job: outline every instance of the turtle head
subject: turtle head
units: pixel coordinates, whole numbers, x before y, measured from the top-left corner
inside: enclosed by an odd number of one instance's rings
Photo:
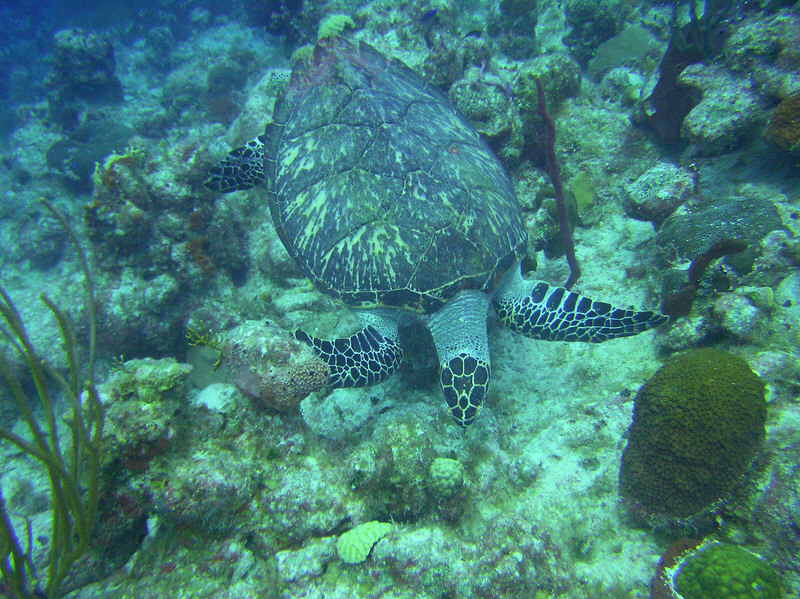
[[[489,387],[490,377],[490,364],[486,324],[489,302],[488,295],[477,291],[462,291],[438,311],[429,317],[427,325],[433,337],[440,363],[440,383],[447,406],[457,423],[465,428],[473,423],[481,408]]]
[[[488,390],[490,375],[490,365],[488,361],[472,355],[462,352],[440,365],[440,383],[446,403],[453,417],[459,425],[465,428],[473,423],[479,413]]]

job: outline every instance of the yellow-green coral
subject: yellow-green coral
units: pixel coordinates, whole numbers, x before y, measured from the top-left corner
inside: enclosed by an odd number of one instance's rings
[[[128,145],[122,154],[118,154],[113,152],[104,159],[103,163],[96,162],[93,177],[94,186],[97,188],[107,183],[109,179],[108,174],[113,168],[116,163],[127,163],[139,166],[143,163],[146,155],[144,147]]]
[[[331,14],[324,20],[320,24],[317,37],[320,40],[340,34],[345,29],[349,27],[355,27],[355,23],[350,16],[342,14]]]
[[[365,561],[376,542],[391,531],[391,524],[376,521],[372,521],[360,525],[342,534],[338,539],[336,545],[337,553],[344,563],[355,564]]]
[[[296,66],[298,62],[305,61],[310,59],[313,53],[314,45],[309,44],[298,47],[292,54],[289,60],[289,64],[292,69]]]
[[[778,574],[770,565],[755,555],[738,546],[712,542],[705,544],[681,563],[674,578],[675,590],[685,599],[781,599],[783,595]]]
[[[222,351],[220,347],[222,342],[222,338],[212,330],[206,328],[205,324],[201,323],[196,327],[187,324],[187,331],[185,337],[190,346],[198,346],[207,347],[217,352],[217,358],[213,365],[212,374],[220,366],[222,358]]]
[[[459,493],[463,485],[463,466],[456,460],[445,458],[436,458],[432,463],[429,470],[428,481],[428,490],[434,498],[441,500],[447,500],[452,498]]]

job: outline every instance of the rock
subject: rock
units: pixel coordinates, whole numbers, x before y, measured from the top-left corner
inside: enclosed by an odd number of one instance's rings
[[[627,214],[634,219],[648,221],[658,226],[680,206],[695,197],[695,180],[693,175],[689,170],[670,163],[661,163],[646,171],[632,183],[624,186],[623,206]]]
[[[762,319],[760,310],[747,298],[735,293],[724,293],[716,300],[713,310],[715,316],[719,321],[723,329],[729,334],[742,341],[751,341]]]
[[[279,551],[275,557],[278,574],[285,583],[297,582],[321,576],[325,573],[328,563],[334,559],[336,542],[334,537],[326,537],[319,539],[313,539],[296,550]]]
[[[726,42],[723,50],[728,63],[734,71],[743,73],[752,78],[754,83],[760,91],[780,99],[785,99],[800,93],[800,21],[796,10],[788,7],[771,14],[760,11],[754,12],[737,25]]]
[[[693,64],[685,68],[678,78],[680,84],[700,88],[703,92],[702,100],[685,116],[680,131],[681,138],[689,142],[692,155],[714,156],[735,150],[740,143],[757,133],[766,121],[766,114],[747,78],[731,74],[719,66],[713,65]]]
[[[45,83],[49,90],[48,99],[48,107],[55,120],[63,125],[68,126],[76,124],[81,102],[119,102],[124,98],[120,82],[114,73],[116,64],[113,47],[109,38],[104,35],[75,28],[59,31],[54,38],[55,47],[53,52],[52,67]]]
[[[731,239],[741,239],[752,245],[756,244],[770,232],[785,227],[774,205],[766,200],[754,198],[735,197],[687,214],[674,214],[665,221],[658,233],[656,241],[660,262],[665,266],[676,260],[692,260],[704,253],[714,244]]]
[[[311,393],[326,388],[330,377],[328,365],[317,357],[309,347],[294,340],[289,333],[272,324],[262,321],[248,321],[225,333],[225,341],[222,347],[223,361],[231,373],[233,382],[245,393],[262,401],[270,407],[282,411],[290,410]]]

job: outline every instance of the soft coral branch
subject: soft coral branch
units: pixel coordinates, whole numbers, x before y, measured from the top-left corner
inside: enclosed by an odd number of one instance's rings
[[[567,261],[570,268],[570,274],[564,286],[568,290],[572,288],[582,274],[575,253],[574,244],[565,201],[564,194],[555,153],[555,128],[554,123],[547,111],[544,92],[540,79],[536,78],[538,97],[538,112],[544,122],[546,137],[545,145],[546,163],[551,181],[554,188],[561,235]]]

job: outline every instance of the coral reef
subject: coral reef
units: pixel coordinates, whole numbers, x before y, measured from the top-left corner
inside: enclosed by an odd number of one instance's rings
[[[174,419],[183,394],[182,385],[192,368],[187,364],[181,364],[171,358],[161,360],[139,359],[120,362],[110,376],[98,389],[100,400],[106,411],[106,425],[103,438],[106,445],[106,460],[119,459],[123,466],[133,471],[143,471],[148,469],[150,461],[156,456],[165,452],[174,435]]]
[[[674,577],[674,589],[684,599],[781,599],[783,594],[777,572],[761,559],[738,546],[718,543],[709,543],[701,546],[695,551],[684,557],[678,565]]]
[[[463,476],[463,466],[457,460],[446,458],[436,458],[431,464],[428,474],[428,480],[427,482],[428,490],[435,499],[439,501],[452,499],[460,492],[464,483]]]
[[[751,88],[748,78],[732,74],[718,66],[710,65],[694,64],[685,68],[678,77],[678,85],[699,90],[703,95],[684,117],[680,126],[680,137],[689,143],[691,155],[715,156],[733,150],[759,130],[765,122],[766,114],[757,95]]]
[[[501,0],[499,4],[499,13],[492,13],[488,22],[487,31],[502,52],[514,59],[524,59],[533,56],[537,47],[534,33],[538,17],[537,0]]]
[[[85,103],[95,103],[120,102],[123,96],[120,81],[114,74],[116,65],[113,47],[108,36],[79,29],[69,29],[58,32],[54,39],[55,45],[52,62],[52,69],[45,83],[50,91],[48,95],[48,106],[53,119],[66,128],[72,128],[86,116],[79,113],[86,108]]]
[[[294,340],[289,334],[266,322],[260,321],[247,321],[233,329],[225,332],[222,353],[223,360],[233,382],[245,393],[262,401],[271,408],[283,411],[295,408],[308,394],[327,388],[330,377],[330,370],[326,363],[316,356],[309,347]]]
[[[191,459],[182,459],[177,456],[160,460],[154,463],[149,472],[148,483],[153,512],[174,526],[192,527],[209,535],[222,535],[240,525],[243,509],[251,499],[257,483],[257,475],[252,463],[256,456],[244,456],[216,444],[210,447],[195,442],[184,448],[190,451]]]
[[[771,116],[764,134],[766,139],[785,151],[800,154],[800,93],[786,99],[777,106]]]
[[[511,164],[521,159],[523,142],[522,133],[522,122],[518,112],[515,108],[506,84],[496,76],[472,67],[466,71],[464,78],[455,81],[447,92],[456,107],[485,138],[501,159]]]
[[[627,214],[635,219],[649,221],[657,228],[680,206],[696,198],[696,182],[695,175],[687,169],[674,164],[660,163],[646,171],[633,182],[625,186],[625,195],[623,199],[623,206]]]
[[[564,42],[581,65],[585,65],[595,54],[597,48],[604,42],[608,40],[618,33],[626,14],[625,4],[617,0],[604,0],[600,2],[593,2],[585,0],[569,0],[565,3],[566,23],[573,29],[564,37]]]
[[[601,44],[597,49],[593,58],[587,63],[587,74],[591,77],[598,80],[612,69],[624,66],[645,70],[647,61],[656,59],[658,55],[658,44],[652,34],[645,28],[635,25],[627,25],[618,34]]]
[[[46,156],[47,165],[65,177],[66,181],[82,191],[89,190],[98,163],[102,164],[107,157],[115,152],[120,151],[127,145],[134,132],[128,125],[112,120],[100,119],[82,124],[71,130],[67,137],[55,142],[47,149]]]
[[[541,122],[538,117],[539,112],[538,107],[539,97],[537,85],[537,79],[543,87],[548,112],[554,113],[563,101],[578,94],[581,82],[580,68],[569,55],[562,53],[552,53],[533,58],[523,63],[511,85],[511,91],[516,105],[526,124],[525,134],[530,134],[532,128],[538,127]]]
[[[773,204],[768,201],[750,197],[736,197],[725,200],[721,200],[688,214],[676,213],[666,219],[659,230],[656,240],[660,265],[665,266],[677,260],[693,260],[718,243],[726,240],[737,239],[754,246],[771,231],[783,228],[783,223],[781,217]],[[738,265],[741,272],[747,272],[752,264],[753,255],[741,256],[749,259],[750,263],[743,262]]]
[[[666,271],[662,283],[662,295],[661,312],[674,318],[689,315],[700,285],[700,280],[706,269],[712,262],[718,259],[745,251],[748,247],[747,243],[740,239],[724,239],[711,245],[708,249],[693,260],[685,273],[679,269],[671,269]]]
[[[655,130],[664,144],[672,144],[678,140],[684,118],[701,100],[702,92],[691,79],[682,81],[683,70],[705,60],[710,60],[718,54],[728,34],[725,18],[732,7],[731,2],[705,2],[705,9],[702,16],[698,16],[696,4],[689,2],[689,21],[683,24],[678,24],[678,12],[681,4],[677,2],[673,5],[670,39],[658,68],[648,85],[647,95],[642,99],[638,118]]]
[[[449,90],[452,84],[463,76],[467,57],[467,50],[458,38],[451,33],[437,29],[429,33],[427,37],[429,48],[429,52],[422,67],[425,77],[443,90]]]
[[[727,496],[752,462],[765,437],[766,406],[763,381],[750,370],[745,361],[729,353],[713,349],[689,351],[673,358],[642,386],[635,399],[633,419],[620,470],[620,493],[648,513],[678,518],[691,518]]]
[[[351,458],[353,473],[350,483],[375,516],[401,522],[417,520],[429,506],[430,500],[426,491],[426,476],[434,459],[434,454],[425,423],[416,421],[410,414],[397,414],[394,418],[379,422],[372,434],[371,442],[361,447]]]
[[[800,93],[800,23],[797,6],[783,8],[773,13],[767,12],[753,12],[738,23],[725,43],[723,50],[727,62],[734,71],[744,73],[751,77],[757,89],[770,96],[783,100]]]
[[[25,322],[32,345],[61,375],[69,371],[58,334],[35,295],[41,288],[74,319],[79,341],[89,327],[85,302],[73,301],[81,277],[64,233],[37,205],[38,197],[53,197],[93,245],[97,295],[99,396],[105,410],[97,510],[91,545],[64,581],[74,597],[214,596],[223,599],[350,598],[439,599],[446,597],[565,599],[646,597],[656,561],[673,533],[702,535],[758,554],[778,572],[785,597],[800,593],[800,489],[797,485],[800,419],[800,234],[794,117],[800,84],[800,18],[787,2],[628,3],[621,0],[504,0],[452,3],[249,0],[98,8],[69,21],[70,6],[3,8],[6,37],[0,41],[0,134],[7,137],[0,150],[0,235],[2,280]],[[211,159],[262,134],[302,46],[333,30],[396,57],[443,91],[489,143],[508,171],[530,235],[525,276],[564,281],[555,193],[544,171],[546,136],[538,108],[538,77],[558,134],[555,149],[582,274],[580,291],[627,305],[657,304],[659,283],[690,313],[653,334],[593,347],[520,341],[494,326],[488,333],[497,361],[483,419],[465,434],[449,425],[438,398],[436,357],[425,327],[400,331],[407,348],[402,374],[372,388],[327,390],[327,370],[289,332],[303,324],[330,338],[349,335],[360,324],[350,313],[313,289],[277,237],[259,189],[212,198],[201,186]],[[723,501],[711,499],[698,518],[619,510],[620,464],[637,388],[653,374],[664,354],[701,347],[733,348],[765,382],[768,417],[763,447]],[[2,440],[0,491],[22,540],[32,530],[31,558],[39,575],[53,543],[49,480],[30,458]],[[337,555],[337,541],[371,520],[392,530],[348,563]],[[185,331],[201,322],[218,331],[219,351],[187,346]],[[56,396],[53,421],[63,449],[72,431],[69,404]],[[0,428],[25,433],[17,409],[0,400]],[[37,395],[16,352],[0,341],[29,398]],[[686,443],[717,438],[722,417]],[[731,6],[733,19],[716,19],[723,4]],[[703,452],[714,459],[726,453],[717,446]],[[55,34],[76,22],[87,28]],[[674,476],[671,489],[693,479]]]
[[[383,537],[391,532],[392,528],[391,524],[375,521],[371,521],[357,526],[341,535],[338,539],[336,545],[337,553],[344,563],[355,564],[365,561],[370,553],[375,543]]]

